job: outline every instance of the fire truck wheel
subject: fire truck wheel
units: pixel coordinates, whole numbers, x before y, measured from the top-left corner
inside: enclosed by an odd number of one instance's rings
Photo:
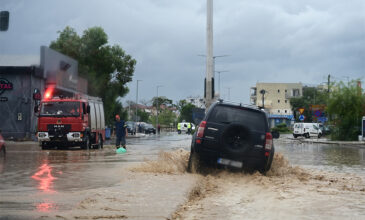
[[[42,150],[46,150],[49,149],[49,145],[45,142],[42,142],[41,144],[41,148]]]
[[[99,135],[98,142],[98,149],[102,149],[103,147],[103,142],[102,135]]]

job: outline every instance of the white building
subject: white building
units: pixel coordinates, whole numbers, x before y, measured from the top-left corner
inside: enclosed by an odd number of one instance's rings
[[[205,108],[205,102],[204,98],[202,98],[198,96],[195,97],[191,96],[187,98],[184,100],[188,103],[190,103],[194,105],[198,108]]]

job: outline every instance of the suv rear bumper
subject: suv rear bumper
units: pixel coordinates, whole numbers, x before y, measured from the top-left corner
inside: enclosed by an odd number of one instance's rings
[[[249,168],[256,169],[260,170],[266,167],[269,162],[269,158],[271,157],[274,152],[274,146],[270,152],[269,156],[265,156],[265,151],[263,147],[262,148],[254,147],[247,152],[245,156],[238,156],[213,149],[209,149],[204,147],[203,148],[201,144],[194,144],[193,150],[197,153],[199,154],[201,160],[202,160],[211,164],[217,164],[219,158],[220,159],[226,159],[239,162],[242,162],[243,166],[243,168]]]

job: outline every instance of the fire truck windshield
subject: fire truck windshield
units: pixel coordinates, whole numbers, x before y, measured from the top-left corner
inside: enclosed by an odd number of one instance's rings
[[[67,102],[61,101],[59,102],[46,102],[42,103],[40,114],[40,116],[59,117],[78,117],[80,114],[80,103],[78,102]]]

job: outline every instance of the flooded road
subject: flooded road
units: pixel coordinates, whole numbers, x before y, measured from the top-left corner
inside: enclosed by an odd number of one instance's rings
[[[276,141],[275,144],[276,152],[282,152],[291,164],[307,168],[311,168],[328,171],[353,173],[361,175],[365,175],[365,146],[363,145],[356,146],[350,145],[341,145],[319,144],[303,143],[297,139],[298,140],[291,140],[292,135],[282,135],[283,137]]]
[[[255,210],[256,206],[265,205],[268,210],[289,207],[296,208],[300,211],[290,211],[290,215],[281,214],[276,217],[294,217],[305,218],[309,216],[320,217],[319,213],[324,211],[315,206],[324,201],[336,199],[337,203],[329,202],[326,208],[342,210],[348,218],[350,210],[360,217],[365,217],[365,200],[365,148],[343,146],[301,143],[284,137],[275,142],[276,152],[283,157],[281,162],[276,165],[279,169],[274,175],[265,177],[258,175],[216,173],[205,177],[183,172],[190,146],[191,136],[170,133],[159,136],[152,135],[140,138],[127,138],[127,154],[117,155],[113,146],[106,146],[101,150],[86,151],[77,149],[63,150],[41,150],[36,142],[8,143],[6,159],[0,157],[0,219],[45,219],[49,218],[72,219],[124,219],[166,219],[183,203],[184,211],[177,211],[175,219],[220,219],[222,209],[228,205],[233,214],[227,219],[240,219],[245,216],[249,219],[256,214],[245,209]],[[165,167],[158,167],[161,163],[148,163],[149,168],[135,168],[147,160],[166,160]],[[195,189],[197,182],[203,196],[191,197],[189,190]],[[161,151],[170,152],[179,152],[175,155],[160,154]],[[308,215],[311,207],[317,209],[316,214]],[[271,198],[272,204],[264,203],[265,198]],[[291,167],[296,165],[300,166],[299,171]],[[166,166],[176,166],[178,168],[166,169]],[[199,212],[197,207],[203,207],[203,211]],[[340,206],[345,202],[351,205]],[[188,203],[183,202],[189,197]],[[331,218],[330,214],[323,216]],[[343,190],[344,186],[350,189]],[[271,217],[267,214],[261,216]],[[333,184],[328,188],[328,183]],[[288,163],[282,163],[286,159]],[[241,210],[247,210],[246,214]],[[235,204],[230,203],[237,200]]]
[[[302,143],[298,140],[291,140],[285,136],[275,142],[276,152],[271,170],[264,176],[258,173],[251,174],[227,172],[221,169],[202,177],[189,201],[180,207],[173,215],[173,219],[272,219],[356,219],[365,219],[365,173],[364,146],[345,146]]]
[[[37,143],[33,142],[11,142],[7,143],[7,151],[6,158],[0,158],[0,217],[7,216],[11,219],[23,214],[31,217],[39,217],[38,213],[46,212],[55,210],[59,211],[72,209],[80,199],[76,192],[97,189],[104,189],[113,186],[121,182],[122,177],[119,171],[125,169],[133,164],[142,162],[148,159],[152,160],[157,158],[159,151],[163,150],[170,151],[184,146],[187,150],[190,143],[190,136],[165,134],[160,136],[152,135],[140,138],[127,138],[128,153],[120,155],[115,153],[115,147],[106,145],[103,150],[91,150],[87,151],[76,148],[67,150],[41,150]],[[24,213],[21,211],[28,211]]]

